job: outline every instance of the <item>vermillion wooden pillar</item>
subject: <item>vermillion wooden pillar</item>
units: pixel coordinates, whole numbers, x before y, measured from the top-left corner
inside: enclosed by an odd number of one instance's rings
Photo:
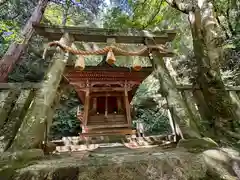
[[[132,124],[131,119],[130,104],[129,105],[128,95],[127,82],[125,82],[124,91],[124,99],[126,111],[126,116],[128,124],[131,125]]]
[[[89,112],[89,108],[90,98],[89,93],[90,95],[90,89],[88,88],[87,87],[86,92],[84,106],[84,123],[85,127],[87,124]]]

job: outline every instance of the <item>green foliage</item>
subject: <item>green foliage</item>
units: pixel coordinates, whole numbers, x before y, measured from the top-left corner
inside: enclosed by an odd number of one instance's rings
[[[164,1],[154,0],[151,0],[147,1],[129,1],[129,5],[133,11],[129,14],[123,12],[120,8],[116,7],[113,8],[108,10],[106,16],[105,14],[105,18],[104,27],[111,28],[123,28],[121,29],[127,28],[146,29],[153,28],[160,23],[164,21],[165,17],[165,15],[169,15],[170,14],[165,12],[167,12],[167,3]]]
[[[161,110],[157,107],[155,105],[155,108],[143,108],[136,106],[136,118],[135,116],[134,120],[141,120],[143,121],[145,125],[145,129],[147,133],[152,134],[160,134],[168,133],[170,132],[170,128],[169,121],[166,115],[167,115],[166,110],[165,111],[165,112]],[[135,126],[135,123],[134,124]]]
[[[57,108],[53,121],[53,122],[51,126],[49,138],[54,139],[59,139],[64,136],[78,136],[78,133],[81,132],[80,126],[80,122],[77,118],[76,114],[77,112],[77,108],[79,105],[80,104],[75,92],[73,92],[75,91],[71,92],[67,100],[62,100],[61,102],[61,106],[58,110]]]
[[[135,108],[136,118],[135,116],[134,121],[137,120],[141,120],[144,122],[147,133],[152,134],[166,133],[170,131],[170,127],[167,115],[167,111],[163,109],[159,108],[159,103],[163,103],[162,97],[158,94],[159,86],[160,88],[159,81],[152,76],[150,75],[140,86],[138,89],[132,102]]]
[[[1,21],[0,22],[0,57],[1,57],[11,43],[15,41],[17,39],[19,31],[19,24],[17,22],[10,20],[3,20]]]

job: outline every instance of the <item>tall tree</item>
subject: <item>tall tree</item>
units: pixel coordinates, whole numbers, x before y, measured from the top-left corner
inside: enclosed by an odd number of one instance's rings
[[[0,80],[1,82],[6,81],[7,77],[9,72],[12,71],[14,65],[20,58],[22,54],[23,54],[27,47],[28,43],[32,36],[34,31],[32,24],[33,22],[38,23],[41,21],[43,14],[49,0],[39,0],[38,4],[35,9],[27,23],[22,30],[21,35],[20,33],[21,41],[22,42],[15,42],[12,44],[10,46],[0,62]]]
[[[230,131],[234,131],[233,126],[233,121],[239,118],[235,114],[230,97],[225,88],[221,77],[219,63],[224,61],[222,54],[222,49],[221,45],[223,41],[223,38],[217,22],[214,16],[213,5],[211,1],[205,0],[197,0],[193,1],[194,3],[186,1],[170,0],[166,0],[170,6],[188,15],[193,41],[193,45],[195,56],[196,57],[198,74],[197,81],[198,84],[202,90],[205,100],[211,112],[210,126],[216,130],[214,131],[218,134],[222,133],[222,130],[226,132],[225,130]]]

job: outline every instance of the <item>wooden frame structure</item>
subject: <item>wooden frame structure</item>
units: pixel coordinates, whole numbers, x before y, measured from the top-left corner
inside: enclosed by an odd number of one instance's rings
[[[41,36],[43,36],[49,40],[59,40],[65,32],[71,35],[72,35],[75,41],[79,41],[101,43],[106,43],[110,37],[115,40],[115,43],[136,44],[145,44],[145,40],[147,37],[148,41],[148,45],[165,44],[166,42],[170,42],[175,38],[176,34],[177,33],[173,30],[158,31],[154,32],[150,31],[129,29],[124,30],[112,29],[97,28],[77,27],[56,26],[40,25],[37,23],[33,23],[33,26],[36,32]]]
[[[101,132],[109,134],[113,132],[117,133],[132,133],[132,124],[130,103],[138,87],[145,78],[154,70],[150,67],[146,67],[139,71],[132,71],[128,68],[113,66],[108,65],[104,58],[102,62],[97,66],[86,67],[84,71],[77,70],[72,67],[67,67],[64,76],[75,89],[81,102],[84,104],[83,114],[80,110],[78,113],[78,117],[82,123],[82,129],[84,129],[84,133],[91,134],[98,132]],[[104,112],[99,112],[98,107],[100,104],[104,104]]]
[[[88,66],[82,71],[75,69],[72,64],[68,64],[65,70],[64,77],[75,89],[80,100],[84,105],[84,110],[78,110],[78,117],[82,123],[83,134],[93,135],[94,134],[132,134],[132,124],[130,103],[138,87],[145,78],[152,72],[153,68],[151,67],[144,67],[139,72],[131,68],[113,66],[106,63],[105,59],[97,66]],[[129,29],[121,31],[114,29],[89,28],[54,26],[49,26],[33,24],[33,26],[38,34],[46,38],[51,41],[60,39],[64,34],[67,34],[73,38],[75,42],[79,41],[101,43],[106,43],[110,42],[132,44],[139,44],[147,46],[146,50],[139,56],[149,56],[149,53],[153,51],[158,51],[161,57],[165,56],[170,57],[174,54],[163,45],[173,40],[175,36],[175,31],[165,31],[157,32],[141,31]],[[165,50],[161,52],[160,47],[164,47]],[[113,53],[118,56],[117,52]]]

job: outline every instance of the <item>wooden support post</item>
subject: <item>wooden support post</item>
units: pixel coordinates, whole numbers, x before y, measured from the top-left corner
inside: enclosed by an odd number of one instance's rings
[[[128,124],[129,125],[131,126],[132,122],[131,121],[131,117],[130,106],[128,98],[128,95],[127,82],[125,82],[124,91],[124,97],[126,112],[126,116]]]
[[[196,107],[196,104],[194,100],[193,93],[190,91],[184,90],[186,91],[181,91],[181,94],[185,103],[187,108],[188,108],[189,112],[193,119],[194,120],[190,121],[190,126],[193,127],[191,126],[195,127],[194,126],[196,127],[194,128],[199,130],[201,126],[200,124],[201,122],[201,116],[199,112]]]
[[[69,57],[67,53],[63,52],[60,48],[57,48],[57,52],[54,54],[52,63],[46,75],[41,88],[37,90],[36,95],[34,98],[32,105],[28,109],[26,115],[20,128],[10,148],[12,150],[22,149],[37,148],[41,144],[44,139],[44,133],[46,120],[48,119],[49,111],[54,102],[62,76],[66,66]],[[68,34],[64,34],[64,36],[60,39],[60,43],[70,46],[73,42],[73,38]],[[52,124],[49,121],[48,124]]]
[[[178,124],[184,137],[187,138],[193,138],[200,137],[200,134],[199,134],[197,129],[194,129],[194,127],[190,126],[190,121],[192,121],[193,120],[189,112],[183,99],[176,86],[176,83],[171,76],[167,68],[163,59],[159,57],[159,53],[154,52],[153,57],[153,61],[155,65],[156,68],[154,73],[160,83],[160,89],[162,96],[166,98],[168,104],[172,109],[173,110],[172,115],[176,124]]]
[[[32,90],[22,90],[19,96],[14,104],[14,105],[8,117],[8,120],[0,130],[1,137],[0,142],[0,152],[5,151],[8,149],[11,144],[11,143],[15,136],[18,130],[21,125],[23,118],[27,111],[33,99],[34,95],[34,91]],[[11,107],[13,104],[14,103],[10,103]]]
[[[13,89],[9,90],[5,90],[0,92],[0,127],[1,129],[7,120],[9,115],[9,113],[10,113],[12,109],[12,105],[13,105],[15,100],[17,99],[20,94],[20,89]]]
[[[105,96],[105,117],[107,120],[108,110],[108,96]]]
[[[89,109],[90,95],[89,97],[90,92],[89,87],[86,91],[85,99],[84,108],[84,126],[88,125],[87,124],[88,119]]]
[[[120,113],[122,109],[121,97],[117,97],[117,103],[118,113]]]
[[[97,110],[97,98],[95,98],[97,97],[93,98],[93,111],[96,112]]]
[[[180,128],[179,127],[179,126],[175,120],[174,119],[174,115],[173,108],[171,106],[167,105],[168,107],[167,111],[170,125],[172,130],[172,132],[174,136],[174,142],[176,142],[179,138],[184,139],[184,137],[182,133]],[[166,100],[167,102],[167,99]],[[168,102],[167,103],[168,105]]]
[[[172,117],[171,113],[169,109],[167,109],[168,116],[170,127],[171,125],[172,132],[175,136],[176,134],[176,129],[175,124]]]

